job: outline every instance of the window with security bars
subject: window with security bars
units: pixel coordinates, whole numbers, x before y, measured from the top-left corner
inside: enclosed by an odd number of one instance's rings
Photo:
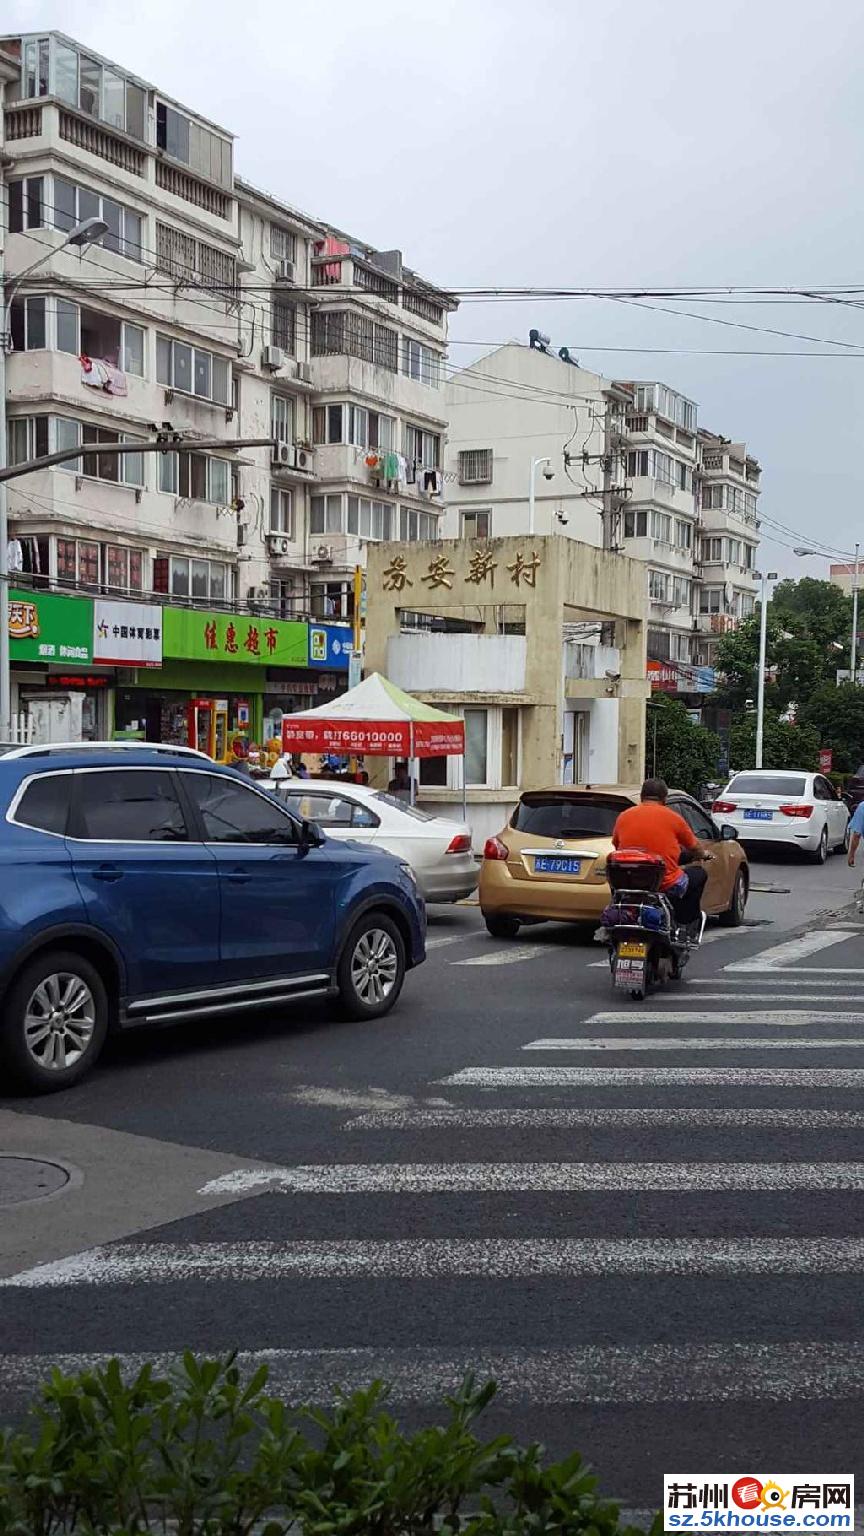
[[[156,265],[158,270],[164,271],[176,278],[217,291],[229,304],[237,298],[237,264],[234,256],[158,221],[156,227]]]
[[[345,311],[313,311],[311,330],[311,352],[313,356],[332,355],[345,355],[352,356],[396,372],[398,368],[398,334],[389,328],[374,321],[368,316]]]
[[[491,483],[493,475],[493,452],[491,448],[460,451],[458,458],[459,483],[463,485]]]

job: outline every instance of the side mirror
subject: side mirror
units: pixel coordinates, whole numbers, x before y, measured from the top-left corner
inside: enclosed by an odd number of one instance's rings
[[[737,840],[737,829],[733,826],[728,824],[724,824],[721,829],[721,840],[726,841],[730,841]]]
[[[300,834],[300,845],[302,850],[321,846],[325,840],[324,834],[316,823],[307,819],[302,820]]]

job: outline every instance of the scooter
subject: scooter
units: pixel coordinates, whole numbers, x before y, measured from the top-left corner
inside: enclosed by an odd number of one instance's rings
[[[706,921],[704,912],[698,925],[679,926],[671,902],[660,890],[665,865],[661,858],[638,850],[624,849],[608,855],[606,866],[612,899],[602,915],[614,989],[628,991],[635,1000],[643,1000],[650,989],[680,979],[693,951],[701,943]]]

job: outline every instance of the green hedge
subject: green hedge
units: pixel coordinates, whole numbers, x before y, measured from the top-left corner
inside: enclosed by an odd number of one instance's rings
[[[200,1360],[188,1353],[176,1372],[160,1378],[149,1365],[127,1384],[115,1360],[102,1369],[67,1378],[55,1370],[21,1429],[0,1433],[0,1536],[139,1536],[154,1531],[186,1536],[285,1536],[291,1527],[307,1536],[422,1536],[434,1532],[490,1536],[621,1536],[618,1506],[598,1496],[596,1480],[578,1454],[550,1463],[539,1445],[518,1446],[505,1436],[485,1441],[475,1435],[473,1425],[495,1393],[494,1383],[478,1386],[470,1377],[447,1403],[439,1426],[405,1434],[383,1406],[386,1392],[380,1383],[351,1396],[337,1396],[333,1407],[292,1409],[266,1393],[266,1366],[244,1381],[233,1359]]]

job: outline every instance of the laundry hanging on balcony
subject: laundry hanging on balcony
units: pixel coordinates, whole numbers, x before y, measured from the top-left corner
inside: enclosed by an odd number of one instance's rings
[[[128,392],[126,374],[113,364],[104,359],[94,359],[82,353],[80,357],[82,383],[113,396],[126,396]]]

